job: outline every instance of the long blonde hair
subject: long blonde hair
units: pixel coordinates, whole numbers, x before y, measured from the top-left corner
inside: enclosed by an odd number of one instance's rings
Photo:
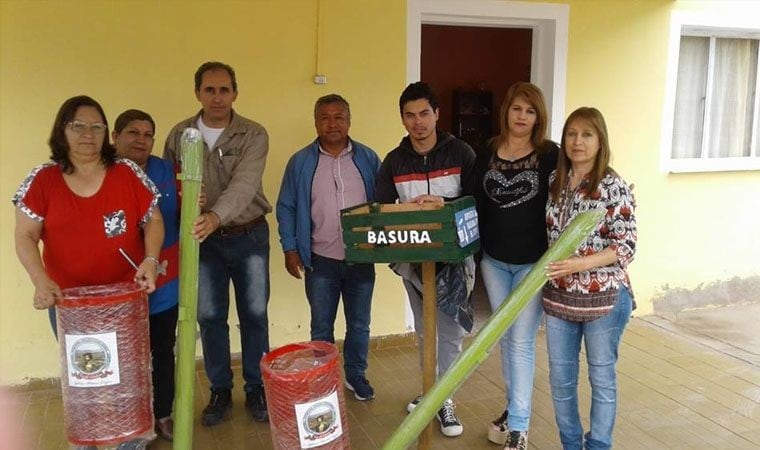
[[[509,136],[508,117],[508,112],[510,107],[517,97],[521,97],[535,109],[536,113],[536,121],[532,129],[531,136],[531,143],[535,151],[539,154],[546,149],[545,142],[547,139],[547,112],[544,97],[542,92],[536,85],[525,82],[519,82],[510,86],[501,105],[499,117],[500,133],[498,137],[492,141],[492,147],[495,151],[501,145],[507,141]]]

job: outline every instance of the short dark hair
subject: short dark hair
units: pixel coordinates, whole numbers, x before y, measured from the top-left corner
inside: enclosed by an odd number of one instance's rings
[[[69,158],[69,148],[68,141],[65,135],[65,129],[68,123],[74,119],[77,111],[80,107],[94,107],[102,117],[103,122],[106,126],[106,130],[102,146],[100,150],[101,156],[101,161],[106,167],[110,166],[115,162],[116,156],[115,148],[110,144],[108,136],[109,134],[108,122],[103,109],[100,104],[89,96],[81,95],[67,99],[61,106],[55,118],[48,143],[51,149],[51,160],[59,164],[64,173],[72,173],[74,169]]]
[[[217,70],[224,70],[230,75],[233,92],[237,92],[237,83],[234,69],[230,65],[216,61],[209,61],[202,64],[196,71],[194,76],[195,86],[195,90],[199,92],[202,82],[203,74],[208,71]]]
[[[154,133],[156,129],[155,123],[152,117],[147,113],[143,111],[135,109],[128,109],[120,114],[115,121],[114,126],[114,132],[121,133],[124,128],[131,122],[137,120],[146,121],[150,123]]]
[[[402,93],[399,100],[399,106],[400,114],[403,115],[403,108],[406,103],[421,99],[426,99],[434,111],[438,109],[438,99],[436,94],[432,90],[428,84],[419,80],[418,82],[412,83],[407,86]]]
[[[332,104],[340,104],[346,109],[348,116],[349,121],[351,116],[349,103],[343,97],[338,94],[333,93],[321,97],[317,99],[315,103],[314,110],[314,118],[317,119],[317,115],[319,108],[325,105]]]

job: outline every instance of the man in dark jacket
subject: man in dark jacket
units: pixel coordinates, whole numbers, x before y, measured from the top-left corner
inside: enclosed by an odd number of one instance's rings
[[[446,132],[438,130],[436,126],[439,115],[437,98],[428,85],[422,82],[409,84],[402,94],[399,103],[402,122],[408,133],[402,140],[398,147],[389,153],[383,162],[377,181],[375,192],[377,200],[382,203],[405,202],[442,202],[466,195],[470,176],[474,169],[475,153],[469,145]],[[461,352],[465,330],[451,317],[445,314],[437,314],[437,368],[439,377],[445,372]],[[397,267],[393,269],[402,276],[413,313],[420,351],[423,347],[423,325],[421,285],[413,267]],[[448,398],[437,415],[442,433],[449,437],[460,436],[463,430],[461,423],[454,413],[454,402]],[[413,410],[420,400],[418,396],[407,405],[407,411]]]

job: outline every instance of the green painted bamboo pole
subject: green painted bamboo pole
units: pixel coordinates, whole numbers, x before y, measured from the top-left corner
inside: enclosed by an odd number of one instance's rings
[[[428,423],[430,423],[445,400],[452,395],[480,364],[486,360],[492,348],[536,293],[546,283],[545,268],[549,262],[565,259],[574,253],[581,243],[596,226],[604,214],[605,210],[595,210],[580,214],[573,220],[555,243],[547,251],[523,280],[492,315],[477,334],[471,343],[460,355],[449,369],[401,424],[383,447],[383,450],[396,450],[408,448]]]
[[[199,242],[192,237],[193,222],[200,212],[198,200],[201,187],[203,156],[203,143],[200,131],[193,128],[185,128],[181,138],[181,173],[177,176],[182,182],[180,233],[179,308],[178,325],[175,400],[175,420],[173,450],[192,450],[193,422],[193,405],[195,366],[199,252]]]

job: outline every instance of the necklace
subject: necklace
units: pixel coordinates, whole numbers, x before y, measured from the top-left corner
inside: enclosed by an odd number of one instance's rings
[[[568,174],[568,184],[571,186],[575,186],[576,188],[582,184],[587,177],[589,173],[583,174],[577,174],[571,169]]]
[[[566,228],[567,224],[572,218],[572,210],[575,199],[583,185],[586,177],[582,177],[579,183],[574,188],[570,188],[572,175],[570,173],[561,192],[558,204],[559,220],[559,226],[560,230],[564,230]]]
[[[513,162],[526,156],[533,152],[533,150],[531,146],[521,148],[514,150],[510,149],[507,144],[503,144],[497,151],[497,155],[501,158],[510,162]]]

